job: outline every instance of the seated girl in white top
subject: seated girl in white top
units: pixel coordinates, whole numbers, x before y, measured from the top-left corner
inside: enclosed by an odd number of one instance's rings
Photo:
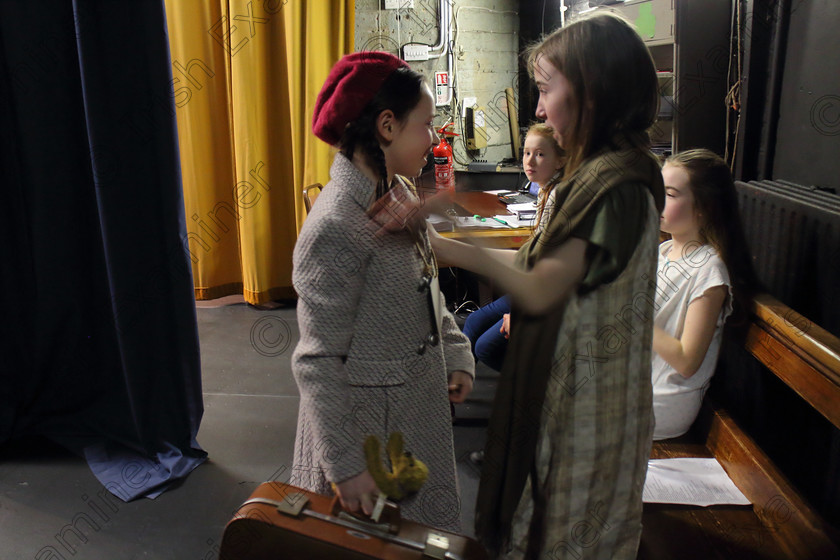
[[[720,348],[724,324],[735,308],[739,315],[744,315],[757,285],[738,214],[736,192],[728,166],[720,157],[705,149],[682,152],[667,159],[662,171],[666,192],[666,203],[661,218],[660,230],[671,235],[671,239],[660,244],[657,275],[656,314],[654,322],[652,376],[655,423],[654,440],[677,437],[686,433],[698,414],[701,402],[715,370]]]

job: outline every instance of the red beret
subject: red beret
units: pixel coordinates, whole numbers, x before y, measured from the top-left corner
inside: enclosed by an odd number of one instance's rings
[[[338,61],[331,70],[316,100],[313,118],[313,134],[332,146],[339,142],[347,124],[358,118],[365,106],[371,101],[387,78],[399,67],[410,67],[404,61],[388,53],[375,51],[364,51],[347,55]]]

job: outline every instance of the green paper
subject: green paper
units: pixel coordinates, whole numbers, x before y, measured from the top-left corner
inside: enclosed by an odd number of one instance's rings
[[[639,17],[634,21],[639,34],[644,37],[653,38],[655,34],[656,18],[653,13],[652,7],[652,3],[644,3],[639,6]]]

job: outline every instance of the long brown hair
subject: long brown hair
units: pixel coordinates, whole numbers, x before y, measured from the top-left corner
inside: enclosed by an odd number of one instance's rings
[[[690,188],[694,198],[694,211],[699,220],[701,241],[714,247],[727,267],[733,285],[735,324],[748,319],[752,298],[762,288],[752,265],[752,256],[747,244],[738,208],[737,192],[728,166],[722,158],[708,149],[693,149],[674,154],[666,159],[665,164],[682,168],[688,175]]]
[[[650,145],[647,131],[654,123],[658,113],[659,99],[656,72],[650,53],[637,33],[627,21],[615,15],[607,13],[596,13],[557,30],[525,51],[529,73],[534,79],[534,66],[542,57],[564,75],[573,87],[571,124],[564,135],[564,147],[569,157],[563,177],[569,177],[583,161],[605,147],[613,146],[618,138],[623,137],[637,147],[646,148]]]

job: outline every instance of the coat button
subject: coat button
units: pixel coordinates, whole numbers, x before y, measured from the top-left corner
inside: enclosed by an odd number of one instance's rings
[[[420,355],[424,354],[426,350],[426,343],[425,341],[421,343],[417,350],[417,353]]]
[[[418,286],[418,292],[422,292],[421,293],[429,288],[431,282],[431,278],[427,276],[424,276],[420,282]]]
[[[426,341],[432,346],[436,346],[439,342],[439,338],[437,334],[435,333],[429,333],[429,334]]]

